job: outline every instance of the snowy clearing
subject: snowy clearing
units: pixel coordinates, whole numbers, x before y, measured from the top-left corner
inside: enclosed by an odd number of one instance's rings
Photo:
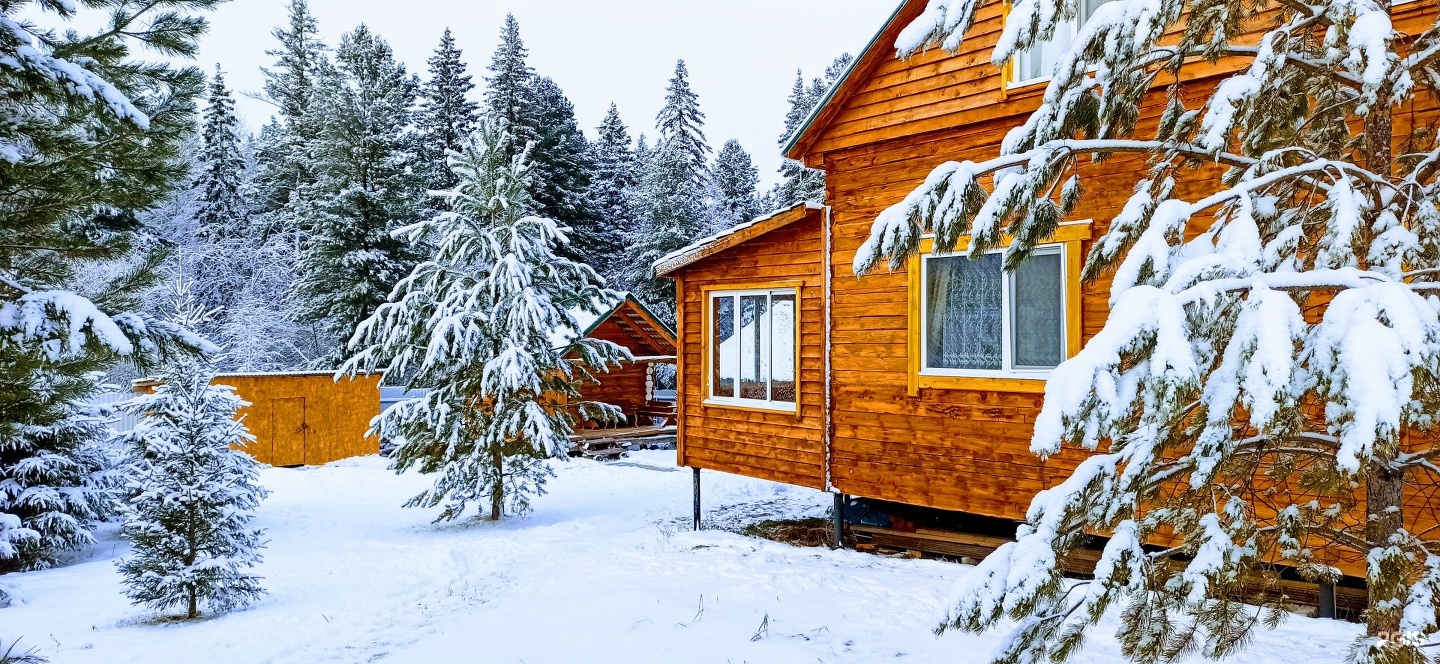
[[[398,507],[429,482],[419,475],[394,476],[380,458],[367,458],[306,470],[266,469],[261,480],[274,494],[260,509],[256,524],[267,529],[270,545],[259,571],[270,594],[248,610],[190,624],[168,623],[126,602],[112,560],[127,550],[110,528],[88,558],[67,568],[0,577],[0,586],[16,596],[16,606],[0,610],[0,639],[21,636],[57,664],[148,662],[487,662],[539,664],[573,662],[982,662],[1000,636],[931,635],[946,598],[965,567],[943,562],[886,559],[859,553],[796,548],[719,531],[689,532],[691,474],[674,467],[674,452],[645,452],[611,466],[581,460],[563,465],[532,516],[496,525],[431,526],[428,512]],[[823,515],[830,499],[827,494],[716,473],[705,474],[706,513],[716,526],[731,526],[764,518]],[[1339,661],[1359,628],[1353,624],[1295,618],[1276,632],[1263,632],[1239,663]],[[1108,622],[1077,662],[1119,662]]]

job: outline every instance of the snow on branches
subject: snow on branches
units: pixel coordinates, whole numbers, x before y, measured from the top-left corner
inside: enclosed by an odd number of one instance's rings
[[[434,255],[399,282],[385,304],[359,327],[350,343],[353,354],[343,372],[383,371],[429,393],[394,406],[371,424],[375,434],[398,443],[395,466],[400,472],[413,467],[438,476],[434,487],[411,501],[410,506],[445,506],[438,520],[460,519],[473,501],[488,501],[490,519],[528,509],[530,496],[543,491],[551,457],[566,458],[575,417],[614,419],[614,408],[581,401],[577,386],[631,357],[617,345],[592,339],[557,339],[556,330],[577,330],[576,311],[597,317],[603,304],[619,300],[620,294],[605,289],[595,270],[557,255],[567,240],[566,229],[550,219],[527,215],[528,149],[514,150],[505,122],[487,118],[464,154],[451,155],[451,166],[461,184],[448,194],[452,210],[398,231],[397,236],[435,247]]]
[[[980,631],[1011,617],[1020,624],[996,654],[997,662],[1069,658],[1106,607],[1124,597],[1122,644],[1130,658],[1146,659],[1197,650],[1218,658],[1241,646],[1255,618],[1233,601],[1235,588],[1273,577],[1269,562],[1291,564],[1310,580],[1334,579],[1320,552],[1340,546],[1368,557],[1370,635],[1356,644],[1352,661],[1404,661],[1424,655],[1411,645],[1382,643],[1377,635],[1407,626],[1427,635],[1436,633],[1436,542],[1410,529],[1403,486],[1440,482],[1432,431],[1440,411],[1440,224],[1436,175],[1440,149],[1426,142],[1427,131],[1396,131],[1392,108],[1436,91],[1440,33],[1432,28],[1412,40],[1396,37],[1388,4],[1367,0],[1298,1],[1260,8],[1200,0],[1113,0],[1097,7],[1056,64],[1039,109],[1009,134],[993,160],[944,164],[903,201],[880,215],[853,265],[859,275],[885,263],[898,270],[933,233],[937,253],[952,251],[967,235],[969,256],[1004,250],[1006,268],[1015,269],[1084,203],[1084,173],[1093,162],[1127,153],[1147,156],[1151,165],[1086,259],[1086,279],[1111,279],[1110,314],[1102,331],[1052,374],[1031,447],[1044,458],[1071,444],[1095,453],[1068,481],[1037,496],[1017,542],[983,562],[957,596],[945,627]],[[1072,0],[1016,0],[993,57],[1001,65],[1073,25],[1082,7]],[[895,44],[902,58],[934,45],[957,52],[980,4],[972,0],[933,0]],[[1078,591],[1060,579],[1056,563],[1096,531],[1112,535],[1094,579]],[[1223,59],[1247,61],[1191,107],[1192,69]],[[1137,136],[1142,108],[1160,113],[1153,136]]]

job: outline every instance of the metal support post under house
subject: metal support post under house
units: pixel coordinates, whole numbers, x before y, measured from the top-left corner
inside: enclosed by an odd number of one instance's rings
[[[844,517],[845,507],[848,502],[847,498],[844,494],[836,493],[834,496],[834,506],[832,512],[833,532],[832,549],[844,549]]]
[[[695,531],[700,531],[702,523],[701,508],[701,469],[697,467],[693,469],[693,497],[694,501],[693,510],[693,526]]]
[[[1317,613],[1317,618],[1324,618],[1333,619],[1337,617],[1336,594],[1336,587],[1333,582],[1325,581],[1320,581],[1319,586]]]

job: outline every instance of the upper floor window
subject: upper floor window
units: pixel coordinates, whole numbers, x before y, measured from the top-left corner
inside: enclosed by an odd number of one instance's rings
[[[712,292],[709,298],[711,329],[709,334],[710,392],[708,401],[712,403],[792,411],[796,410],[798,393],[797,350],[797,289]]]
[[[1078,13],[1079,19],[1057,27],[1051,40],[1032,48],[1017,53],[1012,62],[1011,85],[1020,85],[1050,78],[1060,57],[1072,47],[1074,39],[1079,27],[1092,16],[1097,8],[1109,0],[1079,0]]]

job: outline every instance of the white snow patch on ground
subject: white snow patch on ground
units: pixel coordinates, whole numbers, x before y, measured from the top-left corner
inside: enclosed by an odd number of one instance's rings
[[[1001,635],[933,637],[931,631],[956,580],[969,568],[942,562],[886,559],[859,553],[797,548],[718,531],[689,532],[691,474],[674,468],[674,452],[647,452],[610,466],[584,461],[563,464],[533,517],[501,523],[431,526],[428,512],[398,507],[428,483],[421,475],[394,476],[377,457],[306,470],[266,469],[261,479],[273,492],[256,519],[271,541],[261,573],[271,594],[248,610],[188,624],[162,622],[124,600],[112,560],[127,549],[109,534],[83,561],[62,569],[0,577],[0,586],[16,596],[16,606],[0,610],[0,641],[21,636],[57,664],[327,662],[643,663],[648,662],[983,662]],[[826,494],[715,473],[704,474],[707,514],[722,525],[780,516],[819,516],[830,505]],[[1295,618],[1275,632],[1260,632],[1254,646],[1235,663],[1338,662],[1359,628],[1352,624]],[[1113,619],[1101,628],[1077,662],[1118,663]]]

